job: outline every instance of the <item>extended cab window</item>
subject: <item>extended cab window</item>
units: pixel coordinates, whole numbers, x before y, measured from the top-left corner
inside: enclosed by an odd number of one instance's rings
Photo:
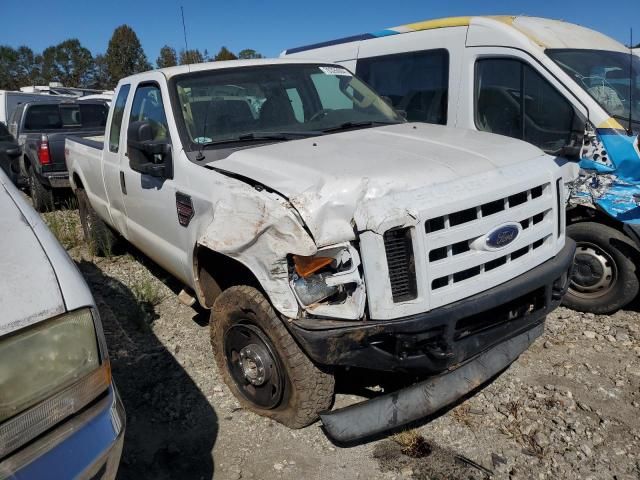
[[[143,84],[136,89],[130,116],[129,123],[137,121],[146,121],[150,123],[154,136],[154,140],[164,140],[168,138],[168,127],[160,89],[157,84]]]
[[[512,59],[482,59],[476,63],[475,92],[475,116],[476,126],[480,130],[521,139],[533,144],[548,152],[557,151],[569,141],[575,116],[574,108],[552,85],[530,66],[518,60]]]
[[[86,129],[103,127],[106,125],[106,121],[108,110],[105,104],[101,103],[63,104],[51,104],[33,105],[28,107],[24,124],[24,131],[34,131],[64,129]]]
[[[379,94],[389,98],[396,109],[406,112],[406,120],[446,125],[447,117],[447,108],[449,65],[449,56],[447,51],[443,49],[413,52],[358,59],[356,74],[376,90]]]
[[[120,89],[115,103],[113,107],[113,112],[109,135],[109,150],[114,153],[118,152],[120,140],[122,123],[124,115],[124,110],[130,89],[130,85],[123,85]]]

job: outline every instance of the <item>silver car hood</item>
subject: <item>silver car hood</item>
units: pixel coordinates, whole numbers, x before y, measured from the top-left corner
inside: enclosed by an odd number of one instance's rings
[[[362,129],[242,150],[212,164],[216,168],[250,178],[285,195],[300,214],[313,235],[317,245],[322,246],[353,239],[355,226],[354,216],[357,208],[367,201],[410,190],[445,184],[517,164],[545,155],[538,148],[527,143],[507,137],[468,130],[416,123],[407,123],[382,127]]]
[[[74,309],[85,306],[93,306],[93,300],[87,286],[74,263],[51,233],[42,219],[9,180],[4,173],[0,171],[0,330],[0,336]]]

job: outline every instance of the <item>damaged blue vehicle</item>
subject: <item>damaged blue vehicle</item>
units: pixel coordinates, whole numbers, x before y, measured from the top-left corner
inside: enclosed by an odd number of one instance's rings
[[[571,286],[563,304],[578,310],[599,313],[610,313],[625,306],[637,297],[640,287],[637,270],[640,263],[640,157],[639,142],[640,122],[640,58],[621,51],[562,49],[549,52],[549,56],[574,80],[596,105],[590,109],[590,119],[597,127],[587,128],[580,160],[581,173],[579,179],[572,185],[567,214],[567,233],[578,243]]]

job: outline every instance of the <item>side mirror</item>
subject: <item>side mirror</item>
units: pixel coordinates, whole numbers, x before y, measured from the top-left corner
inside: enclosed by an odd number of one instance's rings
[[[148,121],[136,121],[130,123],[127,132],[127,153],[129,158],[131,170],[157,177],[168,178],[173,178],[171,151],[171,143],[167,140],[154,140],[153,125]]]
[[[9,148],[5,150],[6,155],[9,157],[16,157],[20,156],[21,152],[21,148],[18,146],[10,148]]]
[[[585,136],[587,127],[587,122],[579,112],[575,111],[573,117],[571,131],[567,143],[556,152],[556,155],[575,161],[581,160],[581,155]]]

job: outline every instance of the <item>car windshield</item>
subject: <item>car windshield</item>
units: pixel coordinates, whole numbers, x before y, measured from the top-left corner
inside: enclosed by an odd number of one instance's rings
[[[175,91],[181,107],[181,121],[193,149],[210,145],[264,139],[286,140],[322,134],[349,128],[361,128],[383,124],[398,123],[404,121],[386,102],[347,70],[339,66],[304,64],[282,64],[198,72],[182,75],[175,82]]]
[[[625,128],[629,128],[629,118],[630,108],[634,130],[640,129],[640,57],[627,53],[601,50],[555,49],[547,50],[547,54],[588,93],[606,110],[608,114],[617,119]]]

